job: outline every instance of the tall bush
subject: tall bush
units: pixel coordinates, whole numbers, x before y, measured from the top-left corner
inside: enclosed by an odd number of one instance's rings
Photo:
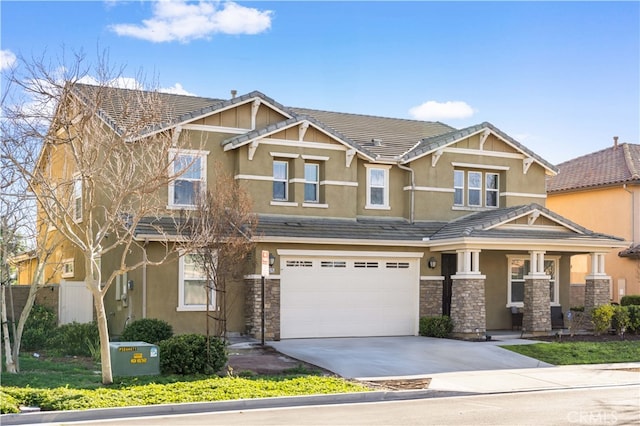
[[[226,363],[228,359],[225,344],[223,340],[216,337],[210,337],[209,356],[207,352],[206,337],[198,334],[186,334],[171,337],[171,338],[159,342],[160,358],[160,368],[162,373],[169,374],[214,374],[220,370]]]
[[[156,344],[173,336],[173,331],[172,326],[165,321],[159,319],[149,318],[143,318],[132,322],[126,326],[120,338],[121,341],[139,341]]]
[[[453,322],[449,316],[444,315],[442,316],[424,317],[420,318],[419,329],[419,333],[421,336],[442,338],[446,338],[453,330]]]
[[[62,325],[55,330],[47,345],[47,349],[51,350],[61,355],[82,356],[90,356],[95,357],[95,347],[99,345],[99,332],[96,322],[86,323],[74,323]]]
[[[53,336],[57,326],[57,318],[55,312],[50,308],[42,305],[34,304],[27,320],[26,320],[21,342],[22,349],[28,351],[45,349],[48,340]]]
[[[614,306],[607,304],[596,307],[592,310],[591,314],[592,320],[594,327],[595,334],[598,335],[607,330],[611,327],[611,322],[614,315]]]

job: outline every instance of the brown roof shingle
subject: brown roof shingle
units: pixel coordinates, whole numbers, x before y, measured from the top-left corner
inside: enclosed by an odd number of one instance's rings
[[[547,189],[549,193],[582,189],[634,182],[640,184],[640,145],[624,143],[611,147],[567,161],[558,165],[559,173],[547,180]]]

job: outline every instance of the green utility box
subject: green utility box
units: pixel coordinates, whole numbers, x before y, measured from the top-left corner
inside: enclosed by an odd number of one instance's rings
[[[144,342],[110,342],[110,348],[111,364],[113,376],[160,375],[159,354],[158,346]]]

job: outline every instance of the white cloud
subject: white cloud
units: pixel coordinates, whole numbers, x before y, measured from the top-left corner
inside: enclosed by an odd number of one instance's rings
[[[461,101],[448,101],[444,102],[428,101],[420,105],[413,107],[409,110],[409,113],[413,118],[421,120],[434,120],[461,119],[471,117],[475,112],[472,107],[465,102]]]
[[[105,83],[99,82],[96,78],[87,75],[82,77],[77,82],[90,85],[103,85],[116,88],[136,90],[146,90],[143,84],[134,78],[130,77],[119,77]],[[187,91],[182,85],[181,83],[175,83],[174,86],[161,88],[156,89],[160,92],[181,95],[193,96],[197,96],[197,95]]]
[[[15,54],[9,50],[0,50],[0,71],[4,70],[11,67],[15,62],[16,62],[17,58]]]
[[[196,94],[189,92],[183,88],[182,84],[178,83],[175,83],[175,85],[171,87],[165,88],[160,88],[159,91],[161,92],[180,95],[194,96],[198,96]]]
[[[109,28],[119,35],[132,37],[155,42],[164,42],[179,41],[184,43],[198,39],[207,38],[216,33],[231,34],[257,34],[268,30],[271,26],[271,17],[273,12],[268,10],[263,11],[253,8],[244,7],[232,2],[216,3],[201,1],[195,4],[189,3],[185,0],[163,0],[153,4],[153,16],[149,19],[144,19],[141,24],[119,24],[113,25]]]

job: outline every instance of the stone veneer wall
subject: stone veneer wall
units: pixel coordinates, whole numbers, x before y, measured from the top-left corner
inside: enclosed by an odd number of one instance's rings
[[[484,334],[486,330],[485,284],[484,278],[480,279],[470,278],[463,278],[457,279],[453,277],[451,311],[451,318],[454,324],[453,334],[462,337],[476,337],[476,328],[480,334]]]
[[[420,280],[419,311],[419,316],[422,317],[442,315],[443,281],[424,280]]]
[[[551,329],[550,299],[549,294],[549,278],[525,278],[524,295],[524,300],[523,321],[522,326],[524,331],[528,333],[548,333]]]
[[[606,304],[610,302],[610,294],[609,277],[605,278],[586,278],[584,306],[585,306],[585,312],[589,312],[596,307]]]
[[[262,338],[261,321],[262,317],[261,290],[261,278],[244,279],[246,284],[245,315],[246,332],[249,336],[260,339]],[[280,340],[280,280],[267,278],[265,281],[265,340]]]
[[[570,307],[575,307],[584,306],[585,302],[585,284],[570,284]]]

